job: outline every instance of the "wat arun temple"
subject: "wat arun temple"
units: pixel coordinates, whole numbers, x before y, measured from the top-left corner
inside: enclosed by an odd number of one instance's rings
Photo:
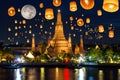
[[[72,40],[70,34],[67,40],[65,37],[64,32],[64,27],[62,21],[62,16],[60,10],[58,10],[57,17],[56,25],[55,28],[55,32],[53,38],[52,38],[48,40],[48,44],[47,48],[48,50],[51,46],[55,53],[56,52],[58,54],[62,52],[63,51],[67,53],[71,53],[70,54],[72,53],[83,55],[85,55],[85,53],[83,43],[83,39],[81,35],[80,38],[80,45],[76,45],[75,50],[74,48],[74,52],[73,52],[72,45]]]

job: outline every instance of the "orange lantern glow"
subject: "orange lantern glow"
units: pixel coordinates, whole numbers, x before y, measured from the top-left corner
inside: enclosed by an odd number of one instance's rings
[[[102,11],[101,10],[97,10],[97,15],[100,16],[102,15]]]
[[[104,32],[104,26],[103,25],[99,25],[98,27],[98,31],[101,33]]]
[[[56,8],[57,7],[61,5],[61,0],[53,0],[53,4]]]
[[[77,5],[75,1],[71,1],[70,4],[70,11],[74,12],[77,11]]]
[[[84,22],[82,18],[79,18],[77,21],[77,25],[79,26],[83,26],[84,24]]]
[[[94,0],[80,0],[80,3],[82,7],[83,8],[87,10],[89,10],[93,8],[95,3],[94,4]]]
[[[45,11],[45,18],[49,20],[53,19],[54,17],[54,13],[52,8],[47,8]]]
[[[69,20],[70,18],[70,21],[73,21],[74,20],[72,16],[70,16]]]
[[[44,6],[43,2],[42,4],[41,2],[39,5],[40,8],[43,8]]]
[[[15,8],[13,6],[9,8],[8,11],[8,15],[10,16],[14,16],[16,13]]]
[[[114,30],[110,30],[108,33],[109,38],[114,38]]]
[[[90,23],[90,18],[86,18],[86,23]]]
[[[119,0],[103,0],[103,6],[102,6],[105,11],[110,12],[114,12],[118,11],[119,7]]]
[[[22,20],[22,24],[26,24],[26,20]]]

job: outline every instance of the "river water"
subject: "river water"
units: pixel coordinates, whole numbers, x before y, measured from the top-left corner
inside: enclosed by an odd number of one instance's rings
[[[99,68],[87,67],[83,67],[79,69],[62,68],[57,68],[59,67],[53,68],[45,68],[43,67],[39,68],[33,67],[35,68],[29,67],[31,68],[26,67],[28,68],[11,69],[8,69],[0,68],[0,80],[120,80],[120,69],[118,68]]]

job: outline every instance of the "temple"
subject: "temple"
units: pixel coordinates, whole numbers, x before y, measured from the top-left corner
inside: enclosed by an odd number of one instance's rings
[[[49,39],[48,45],[48,49],[50,46],[53,47],[55,52],[58,53],[62,53],[60,52],[65,51],[67,53],[72,53],[72,43],[70,34],[68,40],[65,38],[64,33],[63,25],[61,15],[60,9],[59,11],[58,9],[57,18],[55,29],[55,32],[53,37],[50,41]]]

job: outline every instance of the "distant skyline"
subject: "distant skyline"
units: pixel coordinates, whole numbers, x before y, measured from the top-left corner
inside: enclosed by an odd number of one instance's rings
[[[95,4],[94,8],[90,10],[86,10],[81,7],[79,0],[73,0],[77,2],[77,6],[78,8],[76,12],[71,12],[69,9],[69,2],[72,0],[62,0],[62,2],[61,6],[57,7],[53,6],[52,1],[53,0],[12,0],[14,1],[9,0],[5,1],[6,0],[1,0],[0,3],[1,10],[0,17],[0,31],[1,37],[0,35],[0,40],[2,40],[6,43],[10,43],[11,42],[15,44],[26,43],[31,43],[32,34],[35,34],[36,44],[38,44],[41,40],[47,42],[49,37],[53,37],[55,27],[56,23],[56,15],[58,10],[60,9],[61,11],[63,24],[64,28],[64,33],[67,40],[70,33],[71,35],[73,44],[75,44],[79,43],[80,34],[81,35],[83,35],[84,41],[85,44],[89,44],[93,43],[100,44],[104,43],[109,44],[113,43],[116,44],[120,44],[120,10],[117,10],[119,11],[113,13],[107,12],[102,9],[103,0],[95,0]],[[36,9],[36,16],[32,19],[28,20],[22,17],[21,12],[18,12],[18,8],[19,9],[21,10],[23,6],[28,5],[28,4],[34,6]],[[48,8],[53,8],[54,10],[54,19],[50,20],[45,19],[45,9]],[[12,17],[8,15],[8,9],[12,6],[15,8],[16,12],[15,16]],[[115,34],[114,38],[109,38],[108,35],[109,27],[111,24]],[[81,27],[80,28],[77,24],[77,19],[78,19],[81,18],[83,19],[85,24]],[[103,25],[105,30],[103,33],[99,33],[98,30],[98,25]],[[99,9],[102,10],[102,16],[98,16],[97,14],[97,10]],[[90,24],[86,23],[86,18],[90,18]],[[39,7],[40,2],[44,4],[44,7],[42,8]],[[71,22],[69,18],[72,16],[75,19]],[[25,20],[26,22],[25,24],[21,24],[22,20]],[[88,32],[88,36],[85,35],[86,32]],[[16,20],[19,23],[15,23]],[[10,31],[7,30],[11,29],[10,30]]]

